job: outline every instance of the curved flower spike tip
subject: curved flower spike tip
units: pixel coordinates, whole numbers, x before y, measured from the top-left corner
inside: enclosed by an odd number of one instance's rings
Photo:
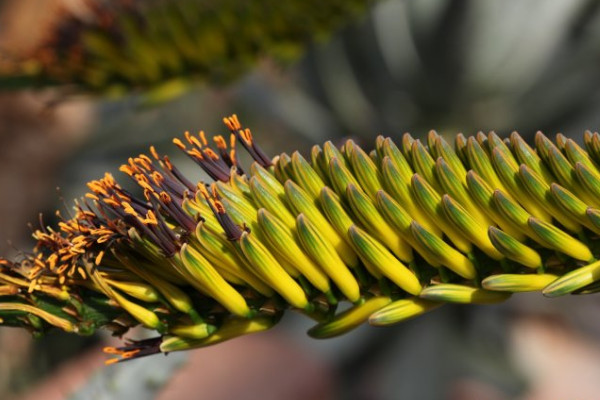
[[[130,158],[120,170],[140,186],[139,194],[126,190],[109,174],[88,184],[90,192],[75,204],[74,218],[61,220],[57,227],[46,227],[40,217],[40,228],[33,233],[38,245],[18,260],[0,259],[0,325],[23,327],[38,336],[53,328],[85,335],[103,327],[120,336],[137,324],[159,333],[155,339],[128,342],[122,348],[108,348],[112,363],[153,354],[208,346],[242,335],[270,329],[288,309],[295,309],[316,321],[308,333],[317,339],[341,335],[366,321],[375,326],[391,325],[433,310],[446,303],[490,304],[502,302],[516,292],[541,291],[547,296],[596,292],[600,286],[599,236],[600,230],[600,134],[585,132],[585,150],[569,139],[554,143],[539,132],[532,148],[516,133],[502,141],[493,133],[468,138],[458,135],[455,149],[433,131],[426,145],[407,136],[397,144],[390,138],[377,137],[375,148],[364,150],[350,140],[338,148],[330,142],[313,148],[309,161],[298,153],[268,157],[235,115],[224,119],[230,137],[215,136],[214,147],[202,132],[172,140],[214,181],[193,183],[152,146],[148,154]],[[255,162],[245,167],[238,162],[236,143],[241,143]],[[339,303],[352,304],[343,312],[336,312]]]
[[[55,18],[56,22],[50,26],[41,43],[28,54],[13,54],[0,61],[0,88],[11,89],[29,87],[63,86],[76,94],[102,94],[110,96],[122,96],[137,90],[142,91],[144,102],[152,104],[172,99],[188,89],[195,82],[217,84],[224,84],[238,77],[255,65],[262,57],[267,56],[281,62],[295,61],[312,41],[325,39],[342,26],[365,12],[372,1],[356,0],[303,0],[246,2],[234,0],[114,0],[108,1],[91,0],[80,2],[79,7],[64,8]]]

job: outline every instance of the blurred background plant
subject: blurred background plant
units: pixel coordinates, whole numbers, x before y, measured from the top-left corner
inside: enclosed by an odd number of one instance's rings
[[[171,137],[187,129],[219,133],[223,116],[236,112],[271,154],[299,149],[306,154],[311,144],[350,136],[369,145],[378,133],[397,137],[407,130],[417,137],[434,128],[442,135],[493,130],[505,136],[515,129],[528,138],[539,129],[550,135],[559,131],[580,141],[583,130],[599,126],[600,3],[591,0],[527,1],[386,0],[375,3],[353,1],[348,9],[334,2],[286,2],[286,19],[269,18],[277,7],[239,10],[238,2],[181,1],[202,11],[168,13],[173,1],[75,1],[3,0],[2,4],[0,43],[4,57],[2,84],[9,91],[2,95],[0,113],[0,180],[4,194],[0,203],[0,248],[4,255],[14,250],[5,243],[10,238],[18,247],[28,244],[26,222],[36,220],[40,208],[50,217],[62,198],[71,199],[84,193],[86,181],[115,170],[129,156],[146,150],[150,142],[174,157],[180,156],[169,144]],[[308,321],[290,317],[275,332],[192,353],[165,366],[161,383],[146,374],[133,385],[129,374],[149,372],[151,365],[165,365],[162,357],[105,369],[78,397],[120,398],[124,397],[197,398],[201,386],[209,399],[239,397],[270,388],[261,398],[296,398],[341,398],[482,399],[570,397],[593,398],[598,391],[600,327],[593,316],[599,305],[594,296],[552,300],[520,295],[504,305],[484,308],[450,307],[396,327],[382,330],[364,327],[339,339],[316,343],[305,338]],[[0,398],[28,388],[42,375],[56,373],[58,363],[70,358],[76,350],[95,344],[55,335],[31,345],[22,332],[0,331]],[[228,56],[215,64],[202,58],[206,52],[185,51],[182,40],[193,38],[205,45],[214,34]],[[63,363],[63,380],[55,376],[28,398],[48,393],[54,383],[63,397],[85,379]],[[288,38],[276,29],[290,30],[292,46],[277,46]],[[191,176],[198,176],[192,163],[183,162]],[[139,27],[151,28],[152,36],[135,30]],[[132,68],[142,75],[132,80]],[[106,96],[119,94],[119,99],[106,100]],[[87,361],[91,371],[98,360]],[[51,190],[60,185],[60,196]],[[83,363],[81,356],[69,362]]]

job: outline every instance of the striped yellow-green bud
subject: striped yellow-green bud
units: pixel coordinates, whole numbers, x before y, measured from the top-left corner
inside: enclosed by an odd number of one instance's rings
[[[154,329],[164,333],[165,326],[154,312],[128,299],[117,291],[112,289],[106,281],[101,275],[98,270],[94,270],[91,265],[86,264],[86,268],[92,281],[101,292],[105,293],[107,297],[113,300],[122,308],[136,320],[147,328]]]
[[[248,200],[244,195],[244,194],[234,189],[229,185],[219,181],[213,184],[212,187],[221,198],[222,201],[226,201],[227,203],[234,204],[237,209],[245,216],[252,217],[256,212],[256,203],[252,200]]]
[[[401,237],[425,259],[427,263],[434,267],[438,267],[442,264],[437,259],[432,257],[428,250],[423,247],[413,236],[411,230],[411,223],[413,220],[403,208],[389,195],[385,191],[381,190],[377,194],[377,205],[383,216],[395,229]]]
[[[412,170],[408,171],[411,175],[407,177],[401,177],[400,171],[390,157],[387,156],[382,159],[382,177],[386,191],[392,195],[397,201],[405,206],[405,208],[412,218],[418,221],[425,226],[431,231],[441,236],[441,231],[430,219],[415,200],[411,188]]]
[[[483,212],[477,206],[467,191],[468,188],[466,184],[466,174],[462,178],[462,182],[450,166],[441,156],[436,162],[436,175],[440,184],[444,192],[448,194],[458,201],[463,206],[467,209],[469,213],[483,225],[489,226],[489,225],[493,224],[492,220]]]
[[[488,142],[487,141],[489,149],[490,147],[490,152],[497,148],[503,152],[508,155],[510,155],[510,150],[506,143],[493,131],[490,131],[487,136]],[[514,159],[511,154],[511,158],[514,160]]]
[[[323,146],[323,151],[324,159],[328,167],[328,169],[332,159],[337,158],[338,162],[339,162],[344,166],[346,166],[346,162],[344,156],[337,147],[330,141],[326,141]]]
[[[197,323],[195,324],[179,324],[169,327],[169,331],[171,334],[185,338],[198,339],[203,339],[211,335],[216,331],[216,326],[205,323]]]
[[[356,186],[360,186],[356,179],[343,163],[337,158],[333,158],[329,163],[329,173],[330,179],[337,194],[343,197],[345,194],[346,189],[349,184],[353,184]]]
[[[493,149],[491,159],[501,180],[511,195],[521,203],[526,210],[534,216],[546,222],[551,222],[551,216],[533,199],[532,199],[520,180],[519,173],[519,167],[512,155],[503,151],[499,147]]]
[[[239,242],[240,247],[249,264],[253,267],[254,272],[258,275],[293,306],[302,309],[308,306],[308,300],[300,285],[287,273],[281,265],[265,246],[251,234],[247,232],[243,232]]]
[[[340,198],[334,191],[327,187],[324,187],[321,191],[319,199],[320,201],[321,207],[325,215],[331,224],[341,237],[345,237],[350,226],[354,223],[340,202]]]
[[[549,284],[557,279],[558,276],[553,274],[500,274],[498,275],[493,275],[486,278],[482,282],[483,288],[488,290],[510,292],[528,292],[541,290]]]
[[[278,157],[276,162],[274,162],[275,169],[274,170],[275,177],[281,182],[285,182],[286,180],[295,178],[292,170],[291,159],[286,153],[281,153]]]
[[[569,162],[565,156],[550,142],[551,145],[548,149],[548,163],[550,164],[552,171],[560,183],[564,186],[578,195],[588,204],[598,206],[599,203],[595,196],[589,195],[577,178],[577,173],[574,167]]]
[[[255,200],[256,204],[266,209],[276,216],[291,230],[293,230],[295,223],[295,218],[287,207],[269,187],[254,175],[250,180],[250,187]]]
[[[488,234],[491,241],[497,250],[509,259],[530,268],[538,268],[542,266],[542,259],[538,252],[525,245],[516,239],[496,227],[490,226],[488,229]]]
[[[442,264],[461,276],[467,279],[474,279],[477,275],[474,264],[468,258],[435,235],[429,232],[417,222],[413,221],[411,224],[411,230],[416,240],[436,259]]]
[[[331,243],[345,263],[349,265],[356,265],[357,261],[357,257],[352,249],[335,229],[329,224],[327,220],[311,199],[309,195],[300,187],[292,181],[285,182],[285,188],[287,199],[295,215],[302,213],[313,222],[322,236]]]
[[[311,337],[320,339],[329,338],[341,335],[357,327],[369,319],[369,316],[387,305],[391,302],[391,298],[384,296],[373,297],[359,304],[355,305],[349,309],[335,316],[333,320],[318,324],[310,329],[308,333]]]
[[[296,240],[288,231],[283,223],[275,218],[274,216],[264,209],[258,209],[258,222],[271,249],[291,264],[319,290],[325,293],[330,291],[329,281],[327,275],[321,270],[319,266],[309,258],[296,242]]]
[[[535,151],[544,161],[548,161],[549,151],[550,148],[555,147],[551,140],[546,137],[541,131],[537,131],[535,137],[535,146],[536,150]]]
[[[415,140],[411,135],[411,134],[407,132],[403,134],[401,144],[402,142],[402,152],[406,158],[407,159],[411,159],[411,152],[413,144]]]
[[[238,169],[233,165],[230,170],[230,176],[229,183],[232,187],[244,196],[245,200],[251,203],[253,200],[251,192],[248,181],[247,176],[238,174]]]
[[[461,133],[458,133],[455,137],[455,151],[458,157],[460,158],[464,165],[469,165],[469,163],[466,146],[467,146],[467,140],[465,136]]]
[[[435,148],[435,144],[436,140],[441,136],[434,130],[430,130],[427,135],[426,141],[427,143],[427,147],[428,151],[430,151],[432,156],[434,159],[440,157],[437,153],[437,149]]]
[[[531,215],[518,203],[508,196],[507,194],[500,190],[496,189],[493,193],[493,199],[495,207],[499,212],[503,219],[527,235],[531,237],[531,233],[527,224],[528,220]]]
[[[553,183],[550,188],[551,199],[559,206],[562,213],[567,215],[576,220],[589,229],[600,234],[600,230],[588,219],[587,214],[588,206],[568,190],[557,184]],[[573,232],[579,232],[582,230],[580,229]]]
[[[354,214],[362,225],[366,227],[368,231],[386,245],[397,257],[406,262],[413,261],[412,249],[393,229],[383,218],[367,195],[355,186],[351,184],[347,188],[347,199]]]
[[[587,207],[586,214],[589,220],[595,226],[596,230],[600,228],[600,210],[591,207]]]
[[[285,192],[283,186],[272,174],[259,164],[255,162],[251,164],[250,172],[252,176],[257,178],[274,193],[278,196],[281,201],[284,202],[285,196]]]
[[[329,185],[328,170],[328,164],[325,158],[324,153],[322,147],[318,145],[314,145],[311,149],[311,163],[314,170],[319,176],[323,181]]]
[[[420,297],[431,301],[470,304],[492,304],[505,301],[511,295],[509,293],[480,289],[469,286],[454,284],[438,284],[427,287],[421,292]]]
[[[232,244],[222,235],[211,232],[205,227],[203,221],[197,225],[196,232],[196,236],[202,254],[219,270],[226,270],[231,274],[241,279],[259,292],[267,296],[273,295],[273,290],[255,275],[247,269],[245,262],[238,256]]]
[[[557,133],[555,137],[555,139],[554,143],[557,149],[562,152],[564,153],[565,152],[566,138],[562,133]]]
[[[391,303],[372,314],[369,318],[369,324],[373,326],[386,326],[405,321],[425,313],[439,307],[445,303],[431,301],[419,298],[408,298],[397,300]]]
[[[32,314],[44,320],[50,324],[66,332],[77,332],[76,326],[70,321],[64,318],[59,317],[49,312],[28,304],[22,304],[12,301],[14,302],[0,303],[0,311],[19,311]],[[159,326],[158,322],[155,326]]]
[[[405,157],[392,140],[391,138],[386,138],[382,145],[382,163],[385,157],[389,157],[394,166],[397,171],[396,179],[398,179],[408,185],[410,184],[410,180],[414,172],[410,165]]]
[[[412,190],[416,199],[431,220],[437,225],[459,250],[468,253],[472,251],[472,245],[466,238],[451,225],[444,214],[441,205],[441,196],[421,177],[416,173],[412,178]]]
[[[475,139],[488,156],[492,155],[491,154],[491,147],[488,142],[489,142],[487,137],[482,131],[478,131],[475,137]]]
[[[415,172],[421,176],[437,190],[440,191],[440,187],[438,182],[434,173],[435,167],[435,162],[429,153],[421,143],[420,140],[415,140],[412,145],[411,152],[412,162]]]
[[[575,220],[582,221],[578,218],[574,218],[569,214],[564,212],[556,198],[552,195],[550,186],[533,170],[523,163],[519,169],[519,173],[520,179],[530,196],[558,221],[569,230],[573,232],[581,232],[581,227]]]
[[[550,297],[555,297],[565,295],[573,292],[600,280],[600,261],[596,261],[586,266],[577,268],[555,280],[543,289],[543,295]]]
[[[592,159],[596,161],[600,159],[600,136],[597,131],[592,134],[590,131],[585,131],[584,136],[584,141],[586,148],[590,155]]]
[[[380,162],[383,157],[384,157],[383,153],[383,149],[386,138],[382,135],[378,135],[375,140],[375,150],[377,153],[377,157]],[[376,164],[380,165],[377,163],[376,163]]]
[[[473,171],[469,171],[467,174],[467,182],[469,189],[469,191],[478,205],[488,214],[490,218],[504,230],[512,236],[522,241],[525,240],[526,235],[516,226],[507,220],[498,210],[494,200],[494,192],[492,188],[483,181],[483,179]]]
[[[302,156],[299,152],[293,152],[291,160],[291,165],[294,172],[295,180],[298,184],[301,187],[308,193],[315,203],[322,188],[326,186],[325,184],[319,175],[307,161]]]
[[[297,216],[297,230],[300,241],[305,251],[320,265],[322,269],[332,280],[340,290],[350,301],[355,302],[360,298],[360,289],[356,279],[340,257],[331,243],[324,239],[316,227],[303,213]]]
[[[111,287],[115,288],[136,299],[147,303],[151,303],[159,301],[160,297],[156,289],[150,285],[142,282],[127,282],[110,279],[104,279]]]
[[[435,139],[435,149],[436,155],[439,159],[443,159],[450,167],[454,173],[459,179],[463,185],[466,185],[466,175],[467,171],[462,163],[460,159],[454,150],[441,135]]]
[[[164,331],[165,327],[156,314],[152,311],[134,302],[127,299],[113,290],[112,296],[123,309],[144,326],[148,328],[160,331]]]
[[[275,319],[268,317],[256,317],[258,318],[246,319],[232,318],[227,320],[216,331],[206,338],[198,339],[187,338],[175,336],[164,339],[160,346],[160,351],[164,353],[187,350],[205,347],[220,343],[234,338],[249,334],[256,333],[268,330],[276,323]]]
[[[511,148],[514,152],[516,157],[520,164],[525,164],[540,176],[548,184],[554,182],[554,178],[547,167],[538,155],[536,151],[531,148],[522,138],[517,132],[513,132],[510,137]]]
[[[454,224],[456,228],[460,231],[474,244],[485,253],[492,258],[498,260],[502,259],[503,255],[493,246],[487,235],[486,227],[470,215],[468,211],[464,208],[456,201],[446,194],[442,196],[442,207],[449,221]]]
[[[600,174],[594,168],[590,168],[586,165],[579,162],[575,164],[575,169],[578,180],[581,184],[582,189],[587,193],[588,205],[596,207],[600,207],[600,187],[599,189],[600,181]]]
[[[563,253],[578,260],[589,262],[593,261],[594,258],[589,248],[583,243],[564,232],[553,225],[544,222],[530,216],[528,223],[530,227],[536,235],[538,243],[542,245]]]
[[[181,262],[186,270],[204,292],[215,299],[224,307],[234,314],[245,317],[250,316],[251,312],[242,295],[233,288],[216,270],[207,259],[191,246],[185,245],[181,247],[180,256]]]
[[[388,250],[374,238],[359,228],[354,225],[349,229],[348,234],[359,256],[371,265],[378,269],[382,274],[408,293],[415,295],[419,294],[421,290],[421,286],[416,276],[407,268]]]
[[[368,154],[368,155],[371,160],[375,165],[379,165],[381,160],[378,153],[376,149],[372,149]],[[377,143],[377,138],[376,141]],[[377,144],[376,145],[377,147]]]
[[[575,141],[571,139],[567,139],[565,146],[565,153],[572,165],[576,165],[577,163],[581,163],[587,168],[597,173],[600,173],[595,165],[589,156]]]
[[[492,165],[489,157],[474,137],[470,137],[467,141],[466,151],[471,168],[487,182],[492,189],[500,189],[507,193],[506,188],[499,179]]]
[[[370,198],[374,200],[376,192],[382,188],[378,169],[373,161],[365,151],[351,141],[348,141],[346,145],[352,144],[349,149],[350,153],[350,163],[355,176],[361,187]]]

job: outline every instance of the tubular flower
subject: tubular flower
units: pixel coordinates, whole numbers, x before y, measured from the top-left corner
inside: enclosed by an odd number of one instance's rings
[[[266,55],[281,61],[295,60],[312,41],[326,37],[348,21],[365,12],[370,2],[361,0],[320,2],[315,0],[242,2],[233,0],[85,0],[74,10],[65,9],[42,41],[30,54],[14,55],[0,66],[0,76],[5,87],[65,85],[78,93],[106,93],[114,95],[124,95],[136,89],[147,91],[146,95],[148,102],[166,100],[182,92],[194,81],[214,83],[226,83],[244,73]]]
[[[202,132],[173,140],[214,182],[190,182],[168,159],[151,147],[149,154],[131,158],[120,169],[141,187],[142,197],[123,189],[109,174],[88,184],[90,192],[75,204],[75,215],[52,228],[42,225],[34,234],[38,246],[17,261],[0,260],[0,324],[25,328],[38,336],[52,328],[88,335],[103,326],[119,336],[137,324],[160,333],[156,338],[129,342],[121,348],[106,348],[106,352],[116,356],[111,363],[152,354],[203,347],[273,327],[287,309],[295,309],[317,322],[308,334],[319,339],[343,334],[366,321],[375,326],[391,325],[422,314],[446,303],[498,304],[517,292],[541,291],[547,296],[596,292],[600,278],[598,235],[600,231],[600,134],[585,132],[585,150],[560,134],[554,143],[538,132],[533,149],[516,132],[503,141],[493,132],[468,138],[458,135],[454,149],[437,133],[431,130],[425,144],[406,133],[397,146],[391,138],[378,137],[369,153],[350,140],[338,148],[330,142],[313,147],[308,161],[299,152],[268,157],[234,116],[224,119],[231,137],[216,136],[213,148]],[[255,161],[243,171],[235,152],[240,141]],[[336,312],[339,303],[350,302],[348,310]]]

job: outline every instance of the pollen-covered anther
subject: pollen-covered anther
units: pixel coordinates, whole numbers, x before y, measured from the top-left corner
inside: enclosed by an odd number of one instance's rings
[[[146,214],[146,218],[142,220],[143,223],[147,225],[158,225],[158,221],[156,215],[152,210],[148,210]]]
[[[232,131],[236,131],[240,129],[241,129],[241,125],[236,114],[234,114],[229,117],[227,117],[223,118],[223,121],[226,126]]]
[[[140,154],[135,160],[136,162],[141,163],[148,169],[152,169],[151,164],[152,166],[152,159],[146,155],[144,154]]]
[[[225,140],[223,136],[219,135],[213,137],[213,140],[218,149],[222,150],[226,150],[227,149],[227,145]]]
[[[122,202],[121,204],[125,213],[136,217],[140,216],[138,214],[132,206],[127,202]]]
[[[160,157],[158,153],[155,148],[155,146],[151,145],[149,148],[150,153],[155,160],[160,161]]]
[[[186,145],[178,138],[174,138],[172,141],[177,147],[184,151],[186,151]]]
[[[201,141],[204,146],[208,146],[208,142],[206,138],[205,133],[203,130],[200,130],[198,134],[199,137]]]
[[[154,171],[151,175],[151,176],[154,181],[156,185],[162,185],[165,179],[163,175],[159,172],[158,171]]]

